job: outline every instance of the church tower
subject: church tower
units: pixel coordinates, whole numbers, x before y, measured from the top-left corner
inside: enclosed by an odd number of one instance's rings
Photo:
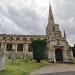
[[[51,62],[68,62],[69,61],[69,57],[73,58],[73,55],[72,57],[68,55],[72,55],[72,51],[69,51],[69,45],[67,41],[66,40],[66,35],[64,31],[64,37],[62,37],[62,34],[59,28],[59,25],[57,24],[55,24],[53,15],[51,5],[49,5],[49,13],[48,24],[46,30],[46,35],[48,39],[47,40],[47,47],[48,51],[47,49],[48,61]],[[70,53],[69,54],[69,52],[70,52]]]
[[[46,29],[46,33],[48,37],[50,40],[58,38],[62,38],[62,35],[60,30],[59,29],[59,25],[57,24],[55,24],[53,15],[51,5],[49,5],[49,11],[48,24]]]
[[[50,3],[49,5],[49,11],[48,24],[46,30],[47,37],[49,38],[49,35],[53,35],[50,37],[54,36],[54,31],[53,33],[54,27],[54,19],[51,7]]]
[[[54,23],[54,19],[51,6],[49,3],[49,15],[48,22],[49,24],[53,24]]]

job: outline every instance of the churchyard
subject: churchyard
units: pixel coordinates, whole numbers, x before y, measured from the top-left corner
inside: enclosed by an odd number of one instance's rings
[[[33,72],[31,71],[34,71],[40,68],[48,65],[48,61],[46,55],[46,51],[45,51],[47,43],[45,42],[47,41],[41,40],[36,40],[31,43],[33,50],[33,58],[29,57],[27,53],[27,55],[21,55],[21,56],[17,58],[16,55],[16,53],[14,49],[12,49],[11,53],[10,51],[10,56],[8,56],[8,52],[6,52],[5,47],[5,45],[0,51],[0,75],[29,75]]]
[[[11,53],[10,51],[10,56],[8,56],[8,52],[6,52],[5,47],[6,46],[3,46],[0,50],[0,75],[28,75],[33,71],[38,69],[46,65],[47,65],[48,62],[45,60],[44,61],[45,57],[45,50],[46,44],[45,46],[44,45],[46,42],[44,41],[38,40],[37,39],[38,43],[39,46],[39,41],[40,41],[41,44],[41,47],[40,46],[38,48],[36,47],[38,49],[35,49],[39,52],[37,54],[34,50],[33,52],[33,56],[35,53],[35,57],[32,58],[27,55],[21,55],[21,56],[17,58],[16,55],[16,53],[14,49],[12,49]],[[36,44],[34,40],[33,46]],[[43,48],[42,46],[43,45],[44,46],[44,47]],[[2,44],[4,45],[6,44]],[[40,47],[41,49],[40,51]]]
[[[26,61],[21,62],[21,60],[20,59],[16,59],[16,63],[14,64],[12,64],[12,60],[11,59],[7,59],[6,61],[5,68],[4,70],[0,71],[0,75],[28,75],[33,71],[38,69],[48,64],[47,63],[46,61],[41,61],[41,63],[35,63],[37,62],[33,60],[31,61],[30,59]]]

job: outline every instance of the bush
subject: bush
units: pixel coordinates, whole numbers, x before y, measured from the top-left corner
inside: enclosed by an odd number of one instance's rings
[[[41,39],[37,40],[33,40],[33,42],[31,44],[33,51],[33,57],[36,61],[37,59],[37,62],[39,62],[45,58],[46,46],[47,44],[45,40],[39,40]]]

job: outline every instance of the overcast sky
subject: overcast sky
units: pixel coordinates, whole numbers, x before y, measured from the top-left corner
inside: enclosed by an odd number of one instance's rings
[[[16,34],[38,34],[42,35],[40,34],[45,34],[46,29],[45,29],[47,25],[48,21],[47,22],[48,18],[48,14],[49,4],[49,0],[0,0],[0,33]],[[59,24],[60,25],[60,29],[63,33],[64,28],[65,30],[67,35],[67,39],[72,46],[75,42],[75,0],[50,0],[52,7],[54,18],[55,19],[55,23]]]

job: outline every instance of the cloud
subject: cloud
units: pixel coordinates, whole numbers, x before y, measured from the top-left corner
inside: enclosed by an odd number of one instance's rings
[[[3,18],[9,18],[7,19],[12,21],[11,24],[13,24],[12,29],[13,29],[17,32],[15,33],[18,33],[19,30],[20,32],[19,28],[23,30],[24,31],[19,33],[30,34],[45,34],[45,26],[44,28],[42,22],[43,22],[41,18],[42,18],[44,17],[40,17],[43,15],[40,16],[39,12],[38,14],[36,9],[35,11],[35,6],[33,10],[33,8],[25,7],[24,6],[22,7],[18,6],[20,7],[16,7],[13,5],[9,4],[8,6],[7,2],[5,6],[2,6],[2,3],[0,7],[1,11],[0,10],[1,15],[6,16]],[[15,23],[18,28],[18,31],[16,29],[14,26],[15,26]],[[8,27],[8,23],[6,23],[6,27]],[[2,31],[3,33],[7,33],[6,31]],[[12,33],[11,31],[8,31],[8,33]]]
[[[6,17],[0,14],[0,32],[3,33],[9,33],[7,34],[12,33],[10,34],[16,33],[14,34],[19,33],[23,33],[23,30],[16,25],[13,21]],[[13,25],[14,25],[14,26],[13,27]]]
[[[45,31],[48,21],[47,22],[48,18],[49,0],[0,0],[0,32],[3,33],[14,33],[18,34],[16,33],[25,34],[45,34],[46,31]],[[64,28],[66,30],[67,38],[70,44],[73,45],[75,42],[74,43],[75,39],[75,32],[74,34],[75,30],[75,1],[73,0],[50,0],[51,2],[53,13],[55,21],[55,23],[59,24],[60,25],[60,29],[63,33]],[[9,28],[9,32],[8,30]]]

